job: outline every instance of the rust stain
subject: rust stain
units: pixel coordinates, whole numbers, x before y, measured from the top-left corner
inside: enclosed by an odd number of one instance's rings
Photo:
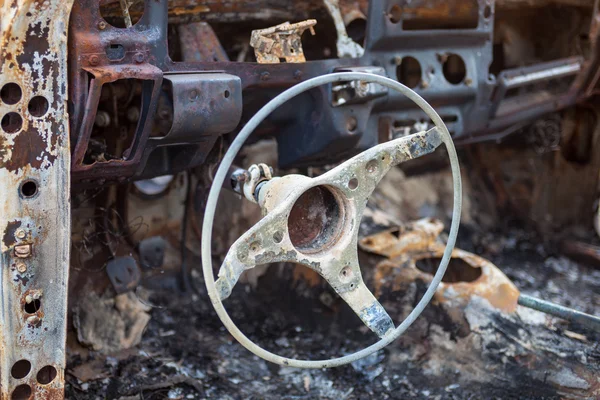
[[[478,7],[477,1],[471,0],[454,0],[441,2],[437,0],[419,0],[406,5],[402,8],[403,14],[406,14],[409,18],[428,19],[432,19],[465,18],[477,17]]]
[[[11,156],[3,162],[0,158],[0,168],[4,168],[10,171],[15,172],[28,166],[39,169],[47,163],[52,164],[56,158],[56,154],[51,151],[47,151],[47,144],[45,140],[37,129],[30,125],[28,129],[17,134],[14,138],[14,142],[13,147],[20,151],[13,151]],[[56,140],[57,135],[54,140],[54,145],[50,147],[56,147]],[[56,124],[51,125],[56,127]]]
[[[0,135],[0,164],[1,164],[3,159],[7,156],[8,151],[7,150],[8,146],[6,143],[6,141],[3,135]]]
[[[13,220],[8,223],[5,230],[4,229],[3,244],[8,248],[9,248],[15,245],[17,240],[15,234],[17,230],[21,227],[22,223],[20,220]]]
[[[197,6],[189,7],[176,7],[169,9],[169,14],[172,14],[177,16],[191,14],[193,15],[199,13],[206,13],[211,11],[212,10],[208,7],[204,5],[195,5]]]
[[[34,391],[33,398],[39,398],[49,400],[63,400],[64,398],[63,387],[57,387],[53,385],[34,385]],[[58,369],[57,370],[59,374],[55,379],[55,381],[64,381],[64,378],[62,370]]]

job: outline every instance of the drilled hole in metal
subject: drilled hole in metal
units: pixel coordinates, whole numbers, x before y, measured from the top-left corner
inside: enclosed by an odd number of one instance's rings
[[[112,61],[117,61],[122,60],[125,56],[125,49],[123,45],[119,44],[110,44],[105,50],[108,59]]]
[[[225,98],[229,98],[230,96],[230,92],[229,90],[225,90],[224,92],[224,96]]]
[[[56,377],[57,376],[57,372],[56,368],[50,365],[48,365],[44,367],[37,373],[37,379],[38,383],[43,384],[48,384],[52,382]]]
[[[397,66],[396,71],[397,80],[401,83],[410,88],[414,88],[421,82],[422,78],[422,70],[420,62],[416,58],[409,56],[405,56],[407,57],[403,57],[399,65]]]
[[[485,9],[484,7],[484,11],[483,15],[485,19],[489,19],[491,15],[492,11],[491,12],[491,7],[488,5],[486,5]]]
[[[446,271],[441,281],[449,283],[466,282],[472,282],[478,279],[482,274],[481,268],[472,266],[465,261],[459,258],[451,258]],[[425,258],[416,261],[416,266],[419,270],[435,276],[440,264],[441,258]]]
[[[19,85],[11,82],[4,85],[0,90],[0,99],[6,104],[10,105],[15,104],[19,102],[22,96],[22,91]]]
[[[27,360],[23,359],[18,361],[12,366],[11,371],[11,376],[16,379],[20,379],[24,378],[28,375],[31,370],[31,363]]]
[[[20,114],[13,112],[8,112],[2,119],[0,123],[1,127],[5,132],[10,134],[15,133],[21,130],[23,124],[23,120]]]
[[[330,187],[324,186],[317,186],[308,190],[299,197],[294,204],[290,212],[288,219],[288,227],[290,239],[292,243],[299,251],[311,253],[317,252],[330,246],[339,236],[343,222],[344,211],[342,206]]]
[[[46,114],[49,108],[49,104],[47,99],[42,96],[34,96],[30,101],[28,105],[28,110],[31,115],[35,117],[41,117]]]
[[[455,54],[449,54],[443,64],[443,72],[444,76],[449,83],[454,84],[459,84],[465,79],[466,75],[466,66],[463,59],[459,55]]]
[[[375,173],[378,169],[378,165],[379,165],[377,160],[373,159],[374,160],[369,161],[366,166],[366,171],[371,174]]]
[[[255,241],[251,243],[249,247],[251,251],[255,252],[259,250],[260,248],[260,243],[259,241]]]
[[[349,266],[345,266],[340,272],[340,279],[342,282],[346,282],[352,278],[353,274],[352,270]]]
[[[25,384],[24,384],[17,386],[14,390],[11,395],[11,399],[14,400],[25,400],[30,398],[32,393],[32,390],[30,386]]]
[[[351,178],[348,183],[348,187],[349,189],[354,190],[358,187],[359,183],[357,178]]]
[[[283,232],[279,231],[278,231],[273,234],[273,239],[275,243],[280,243],[283,239]]]
[[[349,37],[359,44],[364,45],[366,35],[367,21],[365,18],[357,18],[352,21],[346,26],[347,33]]]
[[[41,309],[41,302],[39,299],[35,299],[29,303],[26,302],[24,306],[24,311],[28,314],[34,314]]]
[[[38,183],[32,180],[27,180],[21,184],[19,191],[20,191],[21,196],[25,198],[29,198],[33,197],[37,194],[38,190]]]

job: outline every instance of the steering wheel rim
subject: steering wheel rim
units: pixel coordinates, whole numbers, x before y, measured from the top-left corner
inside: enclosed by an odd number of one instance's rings
[[[224,156],[215,176],[207,201],[202,229],[201,248],[203,274],[206,287],[214,309],[229,333],[244,347],[259,357],[279,365],[301,368],[327,368],[344,365],[365,357],[385,347],[403,334],[420,315],[433,296],[448,266],[457,237],[460,220],[462,201],[462,185],[457,153],[448,129],[433,107],[414,91],[402,84],[384,76],[361,72],[340,72],[319,76],[302,82],[286,90],[267,103],[248,121],[234,140]],[[259,124],[274,110],[292,98],[308,90],[322,85],[342,81],[362,81],[378,84],[399,92],[406,96],[421,108],[433,122],[440,132],[442,141],[445,145],[449,156],[453,182],[453,209],[451,226],[445,250],[439,267],[424,295],[407,317],[392,331],[378,341],[365,348],[345,356],[324,360],[303,360],[283,357],[262,348],[247,337],[235,324],[227,312],[218,293],[213,272],[211,243],[214,218],[219,195],[232,162],[246,140]]]

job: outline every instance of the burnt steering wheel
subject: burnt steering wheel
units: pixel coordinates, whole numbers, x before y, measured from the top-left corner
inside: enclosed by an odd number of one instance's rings
[[[269,102],[250,119],[232,143],[218,169],[208,196],[202,232],[202,265],[206,287],[215,311],[232,336],[251,352],[264,359],[280,365],[304,368],[323,368],[343,365],[367,356],[384,347],[400,336],[417,318],[432,298],[447,268],[457,236],[461,211],[461,177],[456,151],[447,128],[435,110],[413,90],[387,77],[361,72],[341,72],[316,77],[300,83],[288,89]],[[259,124],[275,109],[285,102],[305,91],[322,85],[342,81],[358,81],[368,84],[377,84],[402,93],[420,107],[435,124],[434,128],[377,145],[359,154],[315,179],[296,174],[268,180],[261,185],[255,198],[267,214],[231,246],[219,271],[219,279],[215,282],[212,266],[211,241],[214,218],[218,197],[232,162],[245,141]],[[369,197],[381,179],[393,166],[431,152],[442,143],[446,145],[452,172],[454,196],[452,221],[446,247],[439,267],[429,287],[419,302],[405,320],[396,328],[391,318],[363,282],[358,260],[357,242],[359,225]],[[261,264],[286,261],[300,263],[318,272],[350,306],[366,325],[380,337],[379,341],[366,348],[349,355],[327,360],[300,360],[283,357],[261,348],[242,333],[229,316],[221,301],[228,297],[242,272]]]

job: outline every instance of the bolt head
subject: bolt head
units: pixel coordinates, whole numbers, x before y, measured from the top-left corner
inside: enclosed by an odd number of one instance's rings
[[[145,59],[145,57],[143,53],[139,53],[139,52],[134,55],[134,61],[137,63],[143,63]]]
[[[26,232],[24,230],[20,229],[18,230],[17,230],[16,234],[15,234],[18,239],[24,239],[26,236]]]
[[[98,56],[94,55],[92,55],[89,59],[89,61],[90,65],[94,66],[98,65],[100,60],[99,60]]]
[[[27,270],[27,266],[26,264],[22,262],[18,262],[16,267],[18,272],[23,273],[25,273]]]
[[[100,21],[98,24],[98,29],[103,30],[106,28],[106,22],[104,21]]]
[[[30,257],[32,252],[32,248],[31,244],[23,244],[19,245],[14,246],[14,253],[17,258],[26,258]]]
[[[35,325],[39,323],[40,322],[40,318],[38,316],[34,315],[27,317],[27,323],[32,324],[30,325]]]

